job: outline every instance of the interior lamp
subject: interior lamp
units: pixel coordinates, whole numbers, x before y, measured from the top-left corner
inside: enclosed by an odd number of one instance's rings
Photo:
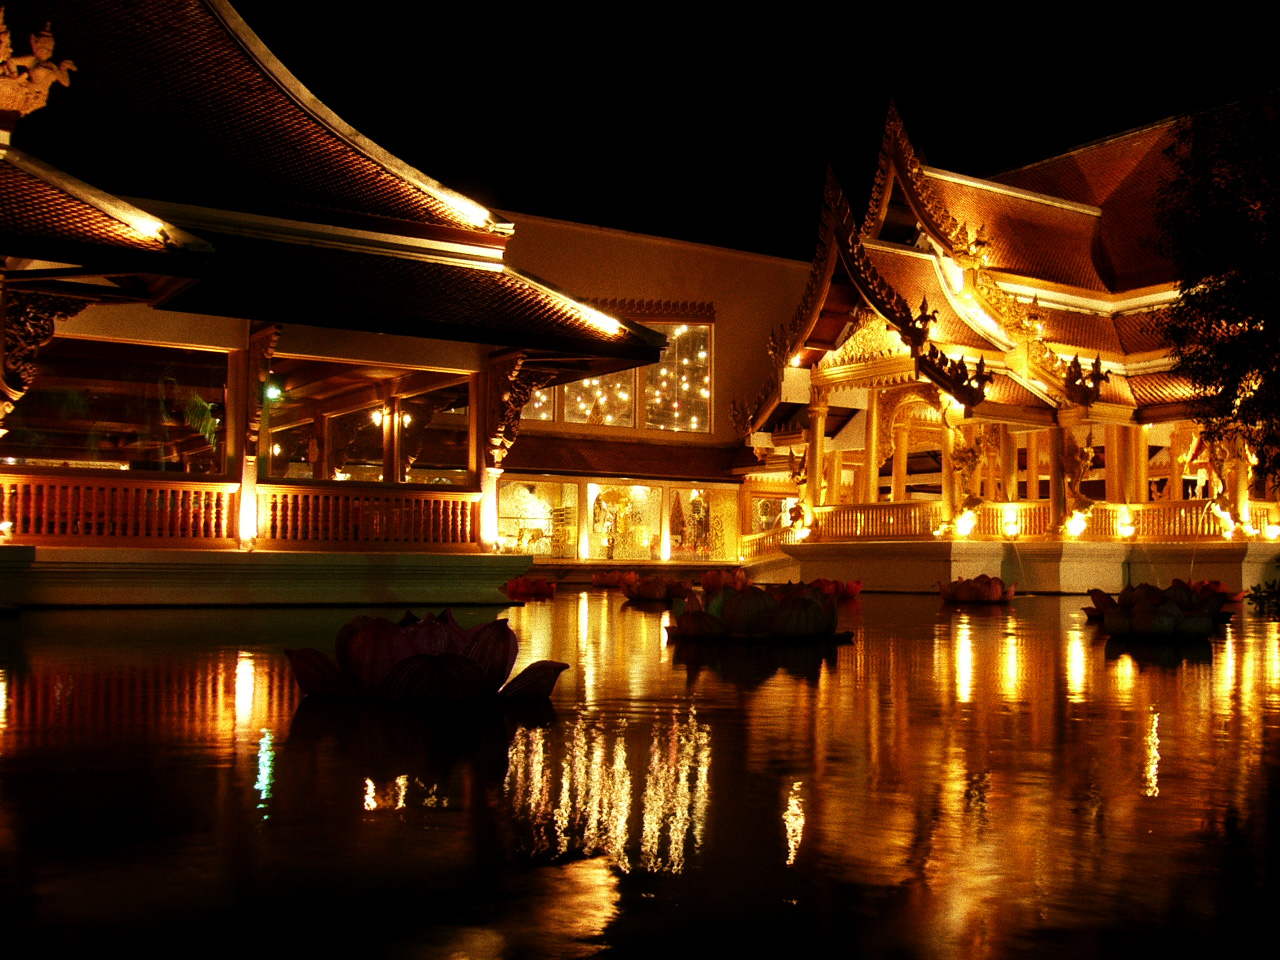
[[[957,534],[963,537],[968,537],[976,525],[977,519],[976,513],[971,509],[966,509],[955,519],[955,529]]]
[[[1127,506],[1122,506],[1118,514],[1117,521],[1117,531],[1122,538],[1128,538],[1134,536],[1136,529],[1131,512]]]
[[[1073,511],[1065,525],[1066,532],[1073,537],[1079,536],[1085,531],[1088,522],[1087,517],[1082,511]]]

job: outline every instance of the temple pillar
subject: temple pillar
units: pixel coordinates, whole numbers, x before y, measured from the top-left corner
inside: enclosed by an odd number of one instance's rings
[[[1249,454],[1247,446],[1242,442],[1235,445],[1233,451],[1234,468],[1231,472],[1233,482],[1231,496],[1239,517],[1243,520],[1250,517],[1249,502],[1249,486],[1250,466],[1248,458]]]
[[[1048,432],[1049,441],[1048,454],[1050,516],[1050,529],[1056,531],[1061,529],[1066,517],[1065,485],[1063,455],[1065,429],[1060,426],[1053,426]]]
[[[1039,463],[1041,442],[1041,431],[1032,431],[1025,434],[1026,440],[1026,482],[1025,499],[1033,501],[1040,499],[1039,487],[1040,471]]]
[[[879,498],[879,464],[878,457],[879,435],[879,411],[880,403],[879,390],[871,386],[867,392],[866,424],[865,435],[865,462],[863,503],[877,503]]]
[[[250,403],[249,350],[241,349],[229,351],[226,389],[225,450],[226,461],[225,470],[228,476],[239,480],[241,509],[232,511],[230,535],[243,543],[256,537],[256,527],[242,531],[242,524],[249,524],[251,519],[244,507],[249,502],[256,503],[257,461],[246,455],[249,407]]]
[[[1131,435],[1134,495],[1132,503],[1146,503],[1151,499],[1149,488],[1149,445],[1148,441],[1149,427],[1145,424],[1139,424],[1128,428]]]
[[[892,475],[891,498],[892,502],[903,502],[906,498],[906,489],[908,460],[910,436],[909,426],[905,423],[899,423],[893,427],[894,439],[894,447],[892,467]]]
[[[944,522],[952,520],[955,514],[956,501],[955,492],[955,471],[953,457],[954,431],[947,421],[945,409],[942,416],[941,439],[941,480],[942,518]]]
[[[827,465],[827,472],[826,483],[823,494],[823,504],[837,504],[841,502],[843,467],[843,451],[835,450],[829,452],[826,457]]]
[[[806,487],[805,498],[811,507],[819,505],[822,501],[823,459],[828,394],[825,390],[814,389],[811,394],[806,442],[807,442]]]
[[[1005,424],[1000,424],[998,429],[1000,442],[1000,474],[1003,499],[1010,502],[1019,500],[1017,478],[1017,445],[1016,441]]]
[[[1124,469],[1123,464],[1125,459],[1118,434],[1120,429],[1114,424],[1106,424],[1104,428],[1105,461],[1104,496],[1107,503],[1120,503],[1127,502],[1123,486]]]

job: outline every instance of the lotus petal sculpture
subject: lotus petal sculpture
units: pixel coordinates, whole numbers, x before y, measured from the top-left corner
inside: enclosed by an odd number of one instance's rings
[[[745,570],[740,567],[735,568],[715,569],[705,571],[702,578],[702,585],[705,596],[709,596],[727,586],[735,590],[741,590],[750,585],[750,581]]]
[[[554,661],[536,661],[507,683],[518,653],[519,641],[505,619],[486,622],[467,632],[447,609],[439,618],[429,614],[420,619],[408,615],[398,624],[380,617],[356,617],[341,628],[336,639],[334,659],[313,648],[286,650],[299,685],[307,695],[321,697],[366,697],[419,707],[438,708],[475,705],[497,697],[508,701],[549,698],[559,674],[569,665]]]
[[[675,623],[668,628],[669,639],[681,641],[717,641],[740,642],[763,641],[816,642],[848,642],[852,634],[837,634],[838,610],[834,599],[810,595],[818,592],[802,585],[790,585],[801,589],[780,600],[759,587],[748,587],[740,592],[724,586],[710,597],[704,611],[696,593],[673,604]]]
[[[628,572],[622,575],[621,586],[626,597],[633,601],[656,601],[663,602],[685,597],[691,592],[692,588],[688,580],[667,579],[659,576],[642,578],[634,572]]]
[[[622,571],[614,570],[609,571],[601,571],[592,573],[592,587],[615,587],[620,586],[624,575]]]
[[[940,581],[938,586],[943,602],[953,604],[1004,604],[1012,600],[1015,594],[1016,582],[1006,587],[1001,578],[983,574],[973,578],[960,578],[944,586]]]
[[[522,575],[509,581],[503,589],[509,598],[522,600],[555,598],[556,584],[541,578],[533,579]]]
[[[1164,589],[1145,583],[1127,587],[1115,598],[1095,588],[1088,592],[1095,605],[1084,608],[1088,620],[1101,621],[1103,630],[1114,638],[1138,638],[1170,642],[1206,639],[1218,625],[1230,619],[1231,613],[1223,609],[1231,594],[1200,582],[1199,586],[1175,579],[1169,588]]]

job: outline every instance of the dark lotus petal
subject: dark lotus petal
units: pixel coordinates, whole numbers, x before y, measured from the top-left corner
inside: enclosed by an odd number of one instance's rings
[[[356,673],[352,660],[351,647],[358,633],[368,627],[372,622],[371,618],[361,615],[352,619],[341,627],[335,641],[335,660],[341,672],[351,684],[356,685]]]
[[[286,650],[298,684],[305,694],[318,697],[349,696],[354,692],[351,686],[343,676],[337,665],[330,657],[313,648],[304,648],[296,650]]]
[[[474,661],[483,669],[489,691],[495,694],[508,678],[518,654],[518,639],[509,626],[507,618],[484,623],[473,631],[469,642],[462,654]]]
[[[470,635],[457,621],[450,608],[446,608],[439,616],[438,621],[447,628],[452,638],[452,652],[461,654],[465,649],[470,639]]]
[[[428,655],[421,654],[404,659],[394,666],[382,683],[381,693],[393,703],[431,708],[457,706],[475,702],[487,696],[484,676],[479,666],[465,657],[455,654]]]
[[[346,646],[347,666],[339,661],[344,673],[362,693],[376,694],[382,682],[396,663],[421,651],[414,646],[413,639],[391,621],[379,617],[367,621],[358,628]]]
[[[429,614],[409,627],[403,627],[402,631],[410,641],[413,647],[412,654],[430,654],[459,653],[457,636],[444,622]]]
[[[397,625],[402,628],[414,625],[419,622],[422,618],[417,617],[412,611],[407,610]]]
[[[541,660],[530,664],[506,685],[499,694],[502,698],[510,700],[542,700],[549,699],[561,673],[568,669],[569,664],[548,660]]]

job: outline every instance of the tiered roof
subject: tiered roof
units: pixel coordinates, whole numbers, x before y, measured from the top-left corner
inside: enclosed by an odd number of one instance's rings
[[[107,0],[54,0],[41,6],[57,33],[58,51],[73,51],[78,71],[69,87],[54,89],[50,106],[22,119],[12,137],[21,150],[210,241],[215,252],[195,285],[167,304],[177,309],[277,321],[283,308],[295,322],[541,350],[527,360],[567,379],[658,359],[663,338],[637,324],[616,320],[504,265],[501,253],[512,226],[368,141],[323,106],[269,53],[225,0],[149,0],[145,16],[126,17]],[[0,252],[22,256],[55,240],[71,263],[77,245],[147,245],[66,199],[56,200],[37,183],[6,168],[0,212]],[[418,122],[430,123],[429,102]],[[567,352],[576,362],[559,368]]]
[[[1084,407],[1084,418],[1147,420],[1185,414],[1177,405],[1192,399],[1186,384],[1167,370],[1173,365],[1158,332],[1158,310],[1177,295],[1172,272],[1155,248],[1158,190],[1173,171],[1166,150],[1174,134],[1173,120],[1133,131],[986,181],[930,168],[921,163],[895,110],[891,110],[882,146],[880,167],[865,216],[858,222],[839,182],[829,176],[818,249],[805,298],[786,333],[788,343],[776,352],[814,370],[814,383],[827,387],[902,383],[902,358],[861,333],[871,324],[885,325],[915,359],[912,379],[930,381],[956,396],[977,418],[1009,419],[1011,408],[1022,408],[1028,423],[1042,422],[1068,407]],[[1076,356],[1086,369],[1096,357],[1111,376],[1092,399],[1069,381],[1068,364]],[[794,412],[777,394],[757,411],[753,426],[760,430],[785,423]],[[993,376],[980,403],[972,390],[979,360]]]

